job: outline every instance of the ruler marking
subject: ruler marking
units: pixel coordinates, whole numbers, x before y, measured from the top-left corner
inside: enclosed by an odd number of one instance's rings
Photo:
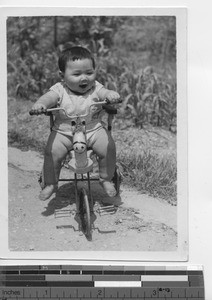
[[[197,300],[197,299],[204,300],[204,287],[203,272],[199,270],[187,270],[185,275],[185,269],[177,269],[173,271],[169,268],[167,275],[163,268],[161,272],[157,268],[155,272],[153,267],[144,271],[141,267],[141,271],[137,266],[134,273],[133,267],[119,271],[117,268],[104,267],[102,273],[99,270],[95,273],[95,267],[86,267],[66,266],[63,268],[62,264],[59,270],[57,266],[41,266],[37,268],[36,266],[31,266],[18,267],[16,266],[8,268],[0,268],[0,300],[25,300],[29,299],[36,300],[69,300],[86,300],[97,299],[105,300],[109,299],[130,300],[136,299],[145,300],[157,298],[163,300],[179,299],[186,300],[192,299]],[[140,286],[136,288],[133,284],[137,284],[138,280],[138,276],[140,276],[140,280],[145,278],[144,282],[140,281]],[[124,283],[129,280],[129,286],[124,286]],[[43,281],[39,280],[41,275],[45,276]],[[2,275],[5,274],[6,280]],[[105,281],[108,285],[104,286]],[[187,276],[189,280],[186,282]],[[98,284],[103,285],[98,287]],[[74,276],[70,276],[72,273]]]

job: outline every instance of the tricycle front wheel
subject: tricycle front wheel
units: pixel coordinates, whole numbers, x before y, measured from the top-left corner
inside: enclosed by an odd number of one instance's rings
[[[91,241],[92,239],[91,219],[90,209],[90,205],[89,200],[86,189],[85,188],[81,188],[79,196],[79,214],[81,222],[82,230],[88,240]]]

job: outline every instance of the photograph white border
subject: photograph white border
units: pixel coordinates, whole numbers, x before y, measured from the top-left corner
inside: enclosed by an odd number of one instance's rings
[[[187,156],[187,46],[187,24],[187,9],[182,7],[170,8],[150,7],[152,8],[138,7],[127,8],[121,7],[86,7],[56,7],[2,7],[0,10],[1,16],[0,20],[1,50],[2,54],[0,58],[1,66],[0,72],[2,97],[3,101],[1,124],[1,136],[2,144],[0,149],[1,161],[1,178],[3,178],[1,183],[2,197],[0,207],[0,239],[1,243],[0,250],[0,258],[5,259],[58,259],[84,262],[85,261],[101,262],[105,261],[113,263],[116,262],[168,261],[184,261],[188,260],[188,199]],[[8,196],[7,145],[7,83],[6,76],[7,72],[6,65],[7,58],[6,51],[6,18],[10,16],[59,16],[80,15],[124,15],[128,16],[143,15],[171,15],[176,16],[177,24],[177,131],[177,144],[178,188],[178,227],[178,250],[171,252],[133,252],[132,258],[132,252],[116,251],[109,251],[105,252],[99,251],[85,252],[80,251],[60,252],[49,251],[43,252],[27,252],[9,251],[8,246]]]

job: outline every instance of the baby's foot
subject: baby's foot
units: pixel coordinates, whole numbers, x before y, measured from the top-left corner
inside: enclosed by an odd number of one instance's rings
[[[40,192],[39,199],[43,201],[44,201],[50,198],[53,193],[56,192],[57,188],[57,185],[48,185]]]
[[[117,191],[116,191],[114,183],[110,182],[111,181],[100,180],[100,184],[103,188],[106,193],[109,197],[115,197],[117,193]]]

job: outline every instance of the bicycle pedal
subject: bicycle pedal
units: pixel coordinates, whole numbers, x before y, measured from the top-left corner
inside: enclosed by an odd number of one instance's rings
[[[117,210],[117,208],[113,205],[103,205],[98,208],[98,212],[100,216],[105,215],[114,214]]]
[[[70,210],[67,210],[55,209],[54,214],[55,218],[65,217],[69,217],[75,213],[69,209]]]

